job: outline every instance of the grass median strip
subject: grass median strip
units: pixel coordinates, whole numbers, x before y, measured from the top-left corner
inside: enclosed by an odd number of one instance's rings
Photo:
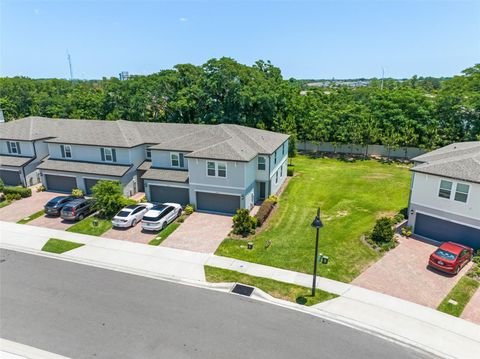
[[[280,299],[298,303],[299,304],[310,306],[338,297],[337,295],[320,290],[317,289],[315,298],[311,296],[311,289],[296,285],[270,279],[252,276],[238,272],[209,266],[204,266],[206,280],[213,283],[226,282],[236,282],[256,287],[264,291],[273,297]]]
[[[7,206],[11,204],[13,202],[6,200],[2,200],[4,201],[0,202],[0,208],[6,207]]]
[[[39,211],[29,216],[22,219],[17,222],[19,224],[25,224],[35,219],[44,215],[45,213],[44,209]]]
[[[43,251],[60,254],[71,250],[80,247],[84,245],[85,244],[80,243],[72,242],[55,238],[50,238],[45,244],[42,248],[42,252]]]
[[[84,234],[96,236],[100,236],[107,231],[113,227],[110,220],[101,219],[95,216],[91,216],[84,219],[78,222],[72,226],[67,229],[67,231],[71,232]]]
[[[466,277],[462,277],[459,281],[450,292],[444,299],[437,309],[441,311],[454,316],[459,317],[475,292],[480,286],[480,282],[474,279]]]
[[[172,222],[163,230],[152,240],[149,243],[149,245],[157,246],[161,244],[166,238],[180,226],[180,223],[176,222]]]

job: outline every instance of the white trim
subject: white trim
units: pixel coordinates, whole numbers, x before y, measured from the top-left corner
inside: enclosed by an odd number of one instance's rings
[[[7,141],[10,145],[10,152],[9,154],[19,155],[18,149],[17,146],[17,142],[19,141]],[[15,147],[15,152],[13,151],[13,147]]]
[[[176,152],[170,152],[170,166],[174,168],[180,168],[180,153]],[[173,155],[176,155],[177,157],[178,165],[174,165],[173,162]]]
[[[269,178],[270,178],[271,181],[275,173],[281,165],[283,165],[287,160],[287,158],[284,159],[284,160],[280,162],[277,166],[273,168]]]
[[[115,162],[113,160],[113,151],[111,147],[107,148],[108,147],[103,147],[104,151],[104,162],[113,162],[111,163]],[[108,160],[107,157],[107,150],[111,151],[110,152],[111,160]]]
[[[21,170],[20,169],[18,170],[14,169],[6,168],[0,165],[0,169],[3,171],[7,171],[14,172],[21,174]]]
[[[43,170],[40,170],[42,176],[48,175],[57,176],[66,177],[70,177],[77,178],[77,175],[65,174],[63,173],[65,172],[43,172]],[[78,186],[78,183],[77,184]]]
[[[477,226],[465,223],[466,222],[458,222],[460,221],[450,219],[440,216],[419,210],[420,211],[415,210],[416,215],[418,213],[428,216],[443,220],[449,222],[455,223],[460,225],[476,229],[480,229],[480,226]],[[415,221],[414,226],[416,226],[417,219],[415,216]]]
[[[148,185],[149,189],[151,186],[162,187],[171,187],[175,188],[190,189],[189,186],[179,185],[171,185],[155,183],[148,182],[144,184],[147,185]]]
[[[68,144],[64,144],[63,147],[64,145],[64,153],[65,157],[64,158],[72,159],[73,157],[73,155],[72,146]],[[69,148],[70,156],[67,156],[67,147]]]
[[[260,171],[266,171],[267,169],[267,158],[266,156],[258,155],[257,158],[257,169],[255,170]],[[264,164],[264,169],[259,169],[260,162],[259,161],[261,157],[264,161],[263,166]]]
[[[451,200],[453,190],[454,186],[454,184],[453,180],[449,180],[442,178],[441,178],[438,184],[437,197],[442,199]],[[441,185],[442,181],[449,182],[451,183],[450,196],[448,198],[442,197],[440,195]]]
[[[198,186],[215,187],[224,188],[233,189],[242,190],[246,190],[247,187],[239,187],[225,186],[209,184],[194,183],[190,182],[189,184],[193,186]],[[211,175],[210,177],[212,177]]]
[[[213,178],[227,179],[228,177],[228,169],[227,162],[225,161],[207,160],[205,161],[206,167],[206,177]],[[214,165],[215,175],[209,175],[208,172],[208,164],[210,163],[214,163]],[[220,165],[218,164],[223,164],[225,167],[225,176],[220,176],[218,175],[219,171],[218,166]]]
[[[241,200],[241,197],[245,195],[239,194],[233,194],[230,192],[220,192],[216,191],[200,190],[195,189],[194,191],[196,196],[196,193],[200,192],[201,193],[219,194],[232,196],[237,197]],[[219,213],[223,213],[225,212],[221,212]],[[194,198],[196,199],[196,197]]]
[[[453,191],[453,196],[452,200],[456,202],[467,204],[469,203],[470,196],[471,184],[467,183],[457,182],[455,184],[455,191]],[[466,194],[466,195],[467,197],[465,202],[457,200],[455,198],[457,192],[457,188],[459,184],[468,186],[468,191]],[[459,192],[459,193],[464,194],[463,192]]]

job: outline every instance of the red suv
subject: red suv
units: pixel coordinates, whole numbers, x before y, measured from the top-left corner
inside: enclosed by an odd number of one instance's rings
[[[451,242],[445,242],[433,253],[430,255],[429,262],[429,266],[433,267],[444,272],[456,274],[470,261],[473,256],[473,249],[469,247],[457,243]]]

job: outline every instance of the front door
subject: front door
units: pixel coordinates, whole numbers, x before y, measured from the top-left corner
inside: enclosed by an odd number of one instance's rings
[[[260,185],[260,189],[259,198],[261,199],[265,199],[266,195],[266,183],[264,182],[260,182],[259,185]]]

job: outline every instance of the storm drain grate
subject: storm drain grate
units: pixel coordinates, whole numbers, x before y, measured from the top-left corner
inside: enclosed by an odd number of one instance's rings
[[[252,287],[240,284],[236,284],[232,290],[230,291],[233,293],[235,293],[241,295],[250,297],[252,294],[254,290],[254,287]]]

